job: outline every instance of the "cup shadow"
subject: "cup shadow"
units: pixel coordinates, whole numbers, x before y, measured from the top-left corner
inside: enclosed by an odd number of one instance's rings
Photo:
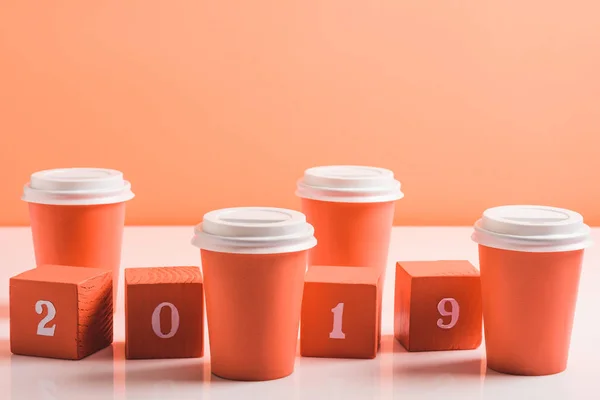
[[[404,348],[398,341],[393,334],[386,334],[382,335],[380,348],[379,347],[378,353],[403,353],[408,352]]]
[[[2,303],[4,304],[0,304],[0,319],[8,319],[9,317],[10,311],[8,303]]]
[[[158,360],[125,360],[125,379],[126,385],[145,385],[151,382],[154,383],[161,381],[165,381],[177,383],[189,383],[209,381],[225,381],[215,376],[210,374],[210,368],[201,357],[196,359],[180,359]]]
[[[0,359],[10,359],[12,352],[11,354],[10,347],[10,342],[7,338],[6,340],[0,340]]]
[[[446,375],[479,377],[484,376],[488,373],[485,359],[477,358],[464,359],[453,361],[440,361],[416,362],[416,360],[400,365],[395,366],[394,373],[416,377],[422,377]]]
[[[114,342],[112,345],[100,350],[95,353],[88,356],[79,361],[81,363],[112,363],[115,358],[116,353],[118,344]]]

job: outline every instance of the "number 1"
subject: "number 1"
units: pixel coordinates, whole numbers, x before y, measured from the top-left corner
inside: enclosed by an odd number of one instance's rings
[[[342,319],[343,315],[344,303],[339,303],[331,310],[334,316],[333,319],[333,328],[329,335],[329,338],[336,339],[345,339],[345,335],[342,330]]]

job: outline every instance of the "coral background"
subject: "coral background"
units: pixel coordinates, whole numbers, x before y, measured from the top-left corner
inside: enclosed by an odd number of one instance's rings
[[[128,206],[128,224],[194,224],[210,209],[239,205],[266,205],[299,208],[294,185],[306,167],[325,164],[364,164],[391,168],[401,181],[406,197],[397,204],[396,223],[406,225],[471,225],[486,207],[510,203],[533,203],[567,207],[581,212],[589,224],[600,224],[600,69],[600,3],[594,0],[509,2],[416,0],[342,1],[219,1],[197,0],[150,1],[54,2],[0,0],[0,225],[28,224],[27,207],[19,198],[30,173],[41,169],[72,166],[97,166],[123,170],[137,196]]]

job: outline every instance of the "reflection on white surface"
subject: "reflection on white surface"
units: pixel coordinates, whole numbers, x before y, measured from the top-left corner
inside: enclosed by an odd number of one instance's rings
[[[0,227],[0,275],[4,282],[0,289],[0,399],[80,400],[85,399],[178,399],[328,399],[360,400],[381,399],[484,399],[488,400],[553,399],[597,400],[600,392],[600,321],[595,308],[600,302],[600,260],[600,249],[597,245],[587,253],[583,271],[568,369],[564,373],[542,377],[526,377],[505,375],[486,369],[483,344],[478,350],[409,353],[392,337],[394,266],[391,261],[385,282],[382,328],[384,335],[379,355],[372,360],[333,359],[297,357],[295,374],[279,380],[264,382],[242,382],[228,381],[211,375],[207,332],[205,357],[198,359],[124,360],[123,292],[119,289],[119,303],[115,323],[115,344],[81,361],[58,360],[10,355],[8,336],[8,278],[33,266],[29,229]],[[123,264],[129,267],[168,265],[199,265],[198,253],[189,243],[191,227],[177,228],[127,228],[125,234]],[[391,260],[466,259],[477,265],[476,248],[469,238],[471,228],[395,228],[392,238]],[[600,230],[593,230],[596,241],[600,243]]]
[[[109,399],[113,398],[113,370],[112,347],[93,355],[82,361],[59,360],[13,355],[9,355],[10,371],[10,393],[11,399],[35,399],[46,400],[80,398],[101,399],[105,398]]]

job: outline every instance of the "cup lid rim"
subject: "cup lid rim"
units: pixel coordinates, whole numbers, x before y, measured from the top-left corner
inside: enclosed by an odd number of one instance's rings
[[[233,207],[210,211],[204,215],[203,221],[195,226],[192,244],[200,249],[231,253],[243,253],[258,254],[281,253],[307,250],[315,246],[314,228],[306,221],[306,217],[299,211],[273,207]]]
[[[58,205],[86,205],[105,204],[123,202],[134,198],[130,182],[124,180],[122,172],[114,169],[82,167],[72,167],[41,170],[32,174],[29,181],[24,187],[22,200],[31,203]]]
[[[309,168],[304,171],[304,176],[297,181],[296,196],[316,200],[338,202],[353,202],[357,203],[368,202],[383,202],[399,200],[404,197],[401,188],[401,183],[395,179],[393,171],[388,169],[377,167],[358,165],[328,165]]]
[[[487,209],[474,225],[474,231],[471,237],[473,241],[484,246],[510,250],[534,252],[552,252],[576,250],[588,247],[592,244],[590,227],[584,223],[583,218],[580,214],[574,211],[557,207],[534,205],[506,205]]]

